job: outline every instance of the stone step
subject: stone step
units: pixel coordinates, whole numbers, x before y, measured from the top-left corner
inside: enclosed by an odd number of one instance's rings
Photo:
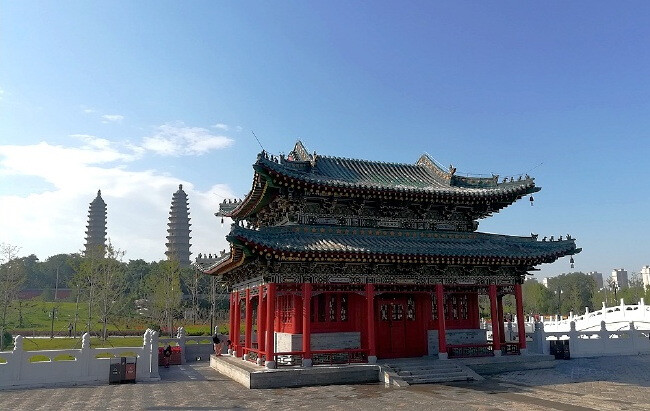
[[[426,365],[408,366],[390,365],[388,366],[394,370],[406,370],[410,371],[417,370],[421,370],[438,369],[443,370],[453,368],[459,368],[459,366],[452,364],[445,364],[443,365]]]
[[[458,371],[443,373],[432,372],[428,373],[421,373],[413,375],[407,375],[401,376],[404,380],[412,379],[434,377],[450,377],[462,375],[466,375],[468,374],[461,370],[458,370]]]
[[[412,370],[401,371],[397,372],[397,375],[403,377],[411,376],[428,375],[444,375],[458,373],[464,373],[464,370],[457,368],[451,369],[426,369],[416,370],[410,371]]]
[[[407,381],[410,384],[420,384],[441,383],[448,382],[469,381],[474,379],[464,374],[456,376],[447,378],[443,377],[439,377],[421,378],[414,379]]]

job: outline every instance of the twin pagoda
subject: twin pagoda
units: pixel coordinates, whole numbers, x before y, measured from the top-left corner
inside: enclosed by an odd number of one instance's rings
[[[299,141],[288,156],[272,156],[262,150],[255,160],[252,188],[244,200],[223,202],[217,215],[235,221],[227,236],[231,249],[217,260],[198,266],[204,273],[220,277],[230,288],[230,331],[244,327],[244,336],[231,335],[235,355],[272,369],[280,365],[369,362],[379,359],[436,355],[442,359],[454,357],[516,355],[526,351],[524,321],[518,321],[519,341],[505,342],[503,296],[514,294],[518,319],[523,319],[522,285],[528,272],[538,266],[581,251],[570,237],[553,240],[482,233],[477,231],[479,221],[540,190],[530,176],[506,179],[457,176],[454,168],[443,169],[425,154],[414,164],[387,163],[310,154]],[[489,297],[493,339],[488,342],[485,329],[480,329],[479,298],[482,294]]]

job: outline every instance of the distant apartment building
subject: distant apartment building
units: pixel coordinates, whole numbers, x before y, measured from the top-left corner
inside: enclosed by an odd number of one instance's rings
[[[612,277],[611,277],[614,284],[616,284],[617,288],[620,289],[628,288],[629,284],[628,283],[628,272],[624,269],[620,268],[622,269],[614,269],[612,272]]]
[[[547,277],[543,278],[542,283],[547,289],[548,287],[548,285],[549,279],[550,278]]]
[[[650,265],[645,265],[647,266],[642,267],[641,272],[644,289],[648,287],[650,287]]]
[[[597,271],[593,271],[588,273],[588,275],[589,275],[593,278],[597,285],[597,288],[600,289],[604,288],[603,277],[602,273],[596,272]]]

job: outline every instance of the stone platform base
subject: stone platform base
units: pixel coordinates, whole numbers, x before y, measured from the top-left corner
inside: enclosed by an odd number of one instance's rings
[[[345,384],[358,384],[385,381],[387,374],[381,367],[388,361],[394,362],[399,360],[383,360],[376,364],[365,364],[300,367],[287,367],[275,369],[268,369],[229,355],[218,356],[210,355],[210,366],[222,374],[238,382],[248,388],[277,388]],[[549,355],[514,355],[512,356],[488,357],[440,360],[436,357],[425,357],[406,359],[411,363],[422,362],[422,366],[427,365],[459,363],[480,375],[489,375],[522,370],[553,368],[556,363],[554,357]],[[401,386],[398,384],[388,384],[392,386]]]
[[[211,355],[210,360],[210,366],[222,374],[238,382],[248,388],[259,388],[263,389],[274,388],[345,384],[357,384],[379,382],[379,366],[372,364],[359,364],[305,367],[290,367],[275,369],[267,369],[235,357],[225,355],[219,356]]]

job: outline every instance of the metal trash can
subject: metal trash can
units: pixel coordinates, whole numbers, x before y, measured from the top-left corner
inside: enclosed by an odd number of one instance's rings
[[[549,353],[555,357],[555,359],[561,359],[568,360],[570,359],[570,355],[569,340],[550,340],[550,348]]]
[[[563,355],[562,359],[566,360],[570,360],[570,340],[562,340],[561,342],[563,346]]]
[[[122,362],[122,358],[110,358],[109,373],[109,384],[116,384],[121,383],[124,375]]]
[[[124,370],[123,377],[121,381],[123,383],[136,383],[136,373],[137,357],[121,357],[121,364],[123,364]]]

